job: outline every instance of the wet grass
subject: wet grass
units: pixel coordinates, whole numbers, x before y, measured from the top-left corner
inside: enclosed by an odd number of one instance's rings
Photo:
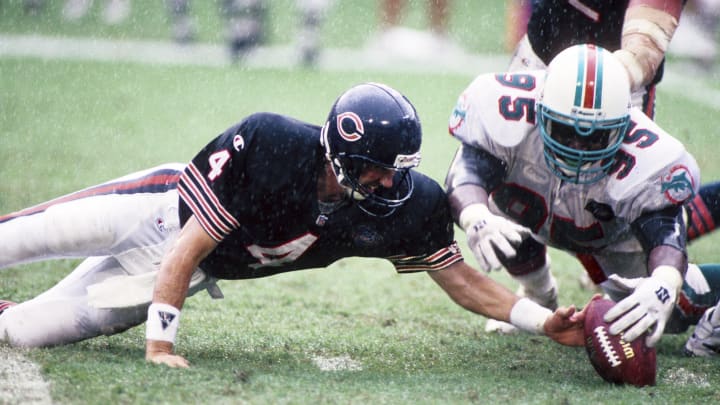
[[[144,328],[63,347],[29,351],[29,356],[41,366],[56,403],[421,403],[624,403],[719,403],[720,372],[716,360],[688,359],[679,354],[687,334],[664,337],[659,345],[658,386],[640,389],[608,385],[596,376],[582,349],[565,348],[536,336],[497,337],[483,333],[484,320],[457,307],[423,274],[398,276],[387,261],[350,259],[325,268],[257,280],[219,283],[227,298],[216,302],[202,293],[187,301],[178,340],[178,352],[186,356],[194,367],[181,372],[144,363]],[[170,161],[187,161],[210,139],[252,111],[275,111],[316,123],[324,121],[330,104],[340,92],[356,83],[369,80],[385,82],[403,91],[416,104],[424,126],[423,162],[420,169],[441,182],[457,143],[447,136],[447,119],[459,93],[473,78],[440,74],[340,73],[309,71],[154,66],[1,58],[0,73],[0,214],[13,211],[135,170]],[[667,93],[660,87],[657,122],[684,141],[700,162],[705,182],[720,178],[720,162],[716,157],[717,111],[682,94]],[[20,0],[0,5],[0,32],[39,32],[47,34],[167,37],[160,2],[133,2],[139,8],[157,8],[141,24],[144,29],[111,28],[89,21],[77,27],[65,27],[57,19],[59,0],[42,24],[23,29],[31,17],[18,14]],[[56,261],[0,271],[0,297],[21,301],[41,293],[71,271],[76,261]],[[561,284],[561,304],[584,303],[591,294],[578,287],[579,264],[567,255],[552,251],[554,270]],[[702,262],[719,262],[718,236],[711,236],[690,246],[691,259]],[[315,363],[314,359],[351,358],[361,369],[324,371]],[[375,18],[369,11],[357,12],[347,27],[370,26]],[[201,38],[213,41],[217,27],[207,24]],[[341,46],[358,31],[349,28],[347,38],[333,33]],[[475,24],[490,24],[501,19],[480,17]],[[423,8],[416,8],[410,20],[420,22]],[[347,2],[346,13],[367,2]],[[291,37],[281,29],[276,35],[279,42]],[[498,273],[493,276],[514,288],[505,275]],[[287,10],[277,16],[289,22],[293,15]],[[197,11],[211,19],[212,8]],[[465,43],[485,40],[478,33]],[[479,32],[489,32],[481,25],[475,25]]]

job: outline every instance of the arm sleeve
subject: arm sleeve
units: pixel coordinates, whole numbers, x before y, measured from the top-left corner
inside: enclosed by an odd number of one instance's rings
[[[195,216],[203,228],[215,241],[220,242],[230,233],[239,227],[239,221],[228,208],[232,203],[234,196],[242,185],[245,161],[250,139],[246,135],[247,119],[241,123],[230,128],[207,144],[189,163],[181,177],[178,186],[178,190],[182,204]],[[190,215],[180,215],[185,217]]]
[[[418,226],[414,226],[406,233],[407,237],[402,242],[404,254],[388,257],[398,273],[405,273],[442,270],[464,259],[454,238],[454,225],[450,216],[449,204],[445,194],[439,184],[432,181],[430,193],[425,192],[415,200],[420,203],[412,208],[413,215],[407,217],[418,222]]]
[[[473,184],[481,187],[490,192],[500,185],[506,175],[507,169],[506,163],[492,155],[483,149],[470,146],[466,144],[462,144],[458,149],[449,170],[445,180],[445,186],[448,193],[452,193],[455,188],[464,184]]]
[[[641,216],[632,223],[632,229],[646,252],[649,252],[656,247],[663,245],[672,247],[686,253],[686,231],[684,222],[682,216],[682,207],[678,205],[645,214]]]

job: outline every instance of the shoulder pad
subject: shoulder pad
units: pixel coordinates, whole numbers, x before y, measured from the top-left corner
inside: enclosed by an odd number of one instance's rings
[[[493,151],[488,142],[503,147],[514,147],[535,129],[535,101],[544,76],[544,71],[529,71],[527,72],[485,74],[478,76],[459,97],[449,121],[449,133],[465,143]]]
[[[620,201],[625,200],[634,205],[638,204],[638,200],[643,200],[644,207],[655,209],[670,205],[679,204],[695,195],[699,189],[700,171],[694,157],[687,151],[682,143],[668,134],[643,114],[636,114],[633,108],[631,127],[625,141],[618,154],[618,162],[608,184],[608,191],[613,199]]]

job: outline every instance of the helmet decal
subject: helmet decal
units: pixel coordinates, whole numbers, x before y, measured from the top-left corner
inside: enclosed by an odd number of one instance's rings
[[[583,108],[597,109],[602,108],[602,85],[603,67],[602,52],[598,52],[597,48],[593,45],[589,44],[585,47],[579,48],[580,54],[577,69],[577,76],[575,98],[575,106]]]
[[[393,166],[397,169],[404,169],[416,167],[420,164],[421,156],[420,151],[416,153],[411,155],[407,155],[399,154],[397,155]]]
[[[449,129],[450,133],[455,133],[453,132],[460,128],[465,121],[467,113],[469,102],[467,99],[467,93],[462,93],[459,98],[453,110],[449,123]]]
[[[337,119],[337,125],[338,131],[341,137],[345,140],[349,142],[354,142],[360,140],[364,134],[364,128],[362,120],[356,113],[352,112],[346,112],[338,114]],[[351,121],[355,129],[351,132],[347,132],[343,124],[347,119]]]
[[[694,187],[695,181],[687,167],[682,165],[678,165],[671,168],[669,173],[664,174],[661,179],[661,190],[665,195],[668,200],[675,204],[680,204],[693,197],[694,197]]]

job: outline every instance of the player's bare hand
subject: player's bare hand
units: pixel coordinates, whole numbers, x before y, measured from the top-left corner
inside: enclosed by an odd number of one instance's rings
[[[587,305],[581,311],[577,311],[576,306],[572,305],[568,307],[559,307],[546,321],[544,325],[544,330],[546,335],[558,343],[569,346],[584,346],[584,335],[583,331],[584,325],[585,313]],[[591,300],[601,297],[597,293]]]
[[[189,368],[189,363],[184,357],[174,354],[161,353],[153,355],[146,355],[146,361],[151,363],[165,365],[172,368]]]
[[[172,343],[152,340],[147,340],[146,355],[145,357],[146,361],[155,364],[159,364],[174,368],[189,368],[189,362],[183,357],[172,352],[173,348]]]

